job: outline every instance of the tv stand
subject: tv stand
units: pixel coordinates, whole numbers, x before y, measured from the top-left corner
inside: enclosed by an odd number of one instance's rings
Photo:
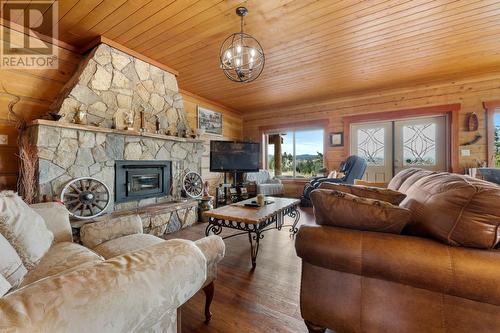
[[[233,175],[233,182],[228,184],[227,177],[228,172],[224,172],[224,183],[219,185],[216,190],[216,198],[215,203],[216,207],[220,207],[228,204],[228,202],[232,203],[248,199],[248,196],[246,188],[243,183],[237,183],[237,173],[239,172],[235,171],[230,173],[234,174]]]

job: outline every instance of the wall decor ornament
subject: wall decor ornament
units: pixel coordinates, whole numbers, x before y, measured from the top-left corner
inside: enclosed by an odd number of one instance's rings
[[[232,34],[224,40],[221,46],[220,53],[220,66],[226,76],[232,81],[244,83],[252,82],[259,77],[263,70],[265,62],[265,56],[261,45],[255,38],[248,34],[243,32],[244,23],[243,18],[249,13],[246,7],[238,7],[235,12],[241,18],[241,25],[240,32]]]
[[[202,133],[206,133],[218,135],[223,135],[223,127],[222,114],[199,106],[197,107],[198,119],[198,128]]]
[[[330,147],[342,147],[343,145],[343,132],[333,132],[335,133],[330,133],[329,138]]]

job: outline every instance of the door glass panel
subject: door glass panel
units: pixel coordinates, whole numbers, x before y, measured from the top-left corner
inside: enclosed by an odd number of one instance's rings
[[[364,158],[369,166],[383,166],[385,163],[384,148],[385,128],[382,127],[378,128],[374,128],[358,129],[357,136],[357,151],[359,156]]]
[[[426,124],[419,124],[403,126],[403,164],[406,166],[430,166],[436,164],[436,124],[432,123]]]

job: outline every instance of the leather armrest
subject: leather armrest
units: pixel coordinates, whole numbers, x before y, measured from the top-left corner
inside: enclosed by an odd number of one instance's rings
[[[307,262],[324,268],[403,284],[487,303],[500,305],[500,286],[497,281],[500,274],[500,251],[495,251],[453,247],[432,240],[416,237],[346,229],[336,227],[303,225],[298,232],[296,243],[297,255]]]

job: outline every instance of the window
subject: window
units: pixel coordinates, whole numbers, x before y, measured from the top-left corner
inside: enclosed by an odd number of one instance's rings
[[[494,101],[484,102],[483,105],[486,111],[487,125],[487,165],[490,167],[495,167],[500,168],[500,100]]]
[[[277,131],[270,132],[265,135],[266,144],[264,145],[266,149],[266,168],[270,171],[271,175],[280,178],[309,178],[318,175],[323,167],[324,133],[324,129],[306,129],[275,132]]]

